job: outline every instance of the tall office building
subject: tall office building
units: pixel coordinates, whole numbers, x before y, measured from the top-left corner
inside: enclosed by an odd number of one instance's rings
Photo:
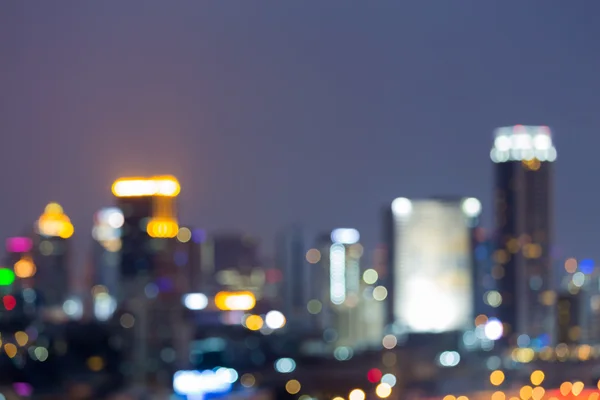
[[[476,198],[411,200],[404,198],[396,198],[386,212],[386,231],[389,259],[389,278],[386,283],[390,285],[392,321],[397,328],[407,333],[437,333],[464,330],[473,326],[473,244],[472,237],[473,229],[478,223],[478,217],[481,211],[481,204]]]
[[[306,249],[304,239],[304,233],[300,227],[296,226],[292,226],[278,234],[276,242],[276,262],[283,275],[282,289],[283,305],[283,312],[287,319],[289,326],[294,329],[309,329],[312,321],[309,317],[307,309],[307,305],[311,297],[312,287],[315,283],[313,278],[310,273],[314,268],[306,261]]]
[[[512,343],[518,334],[525,334],[546,344],[553,339],[555,294],[552,290],[552,260],[551,255],[553,231],[553,163],[557,154],[553,144],[550,130],[544,126],[517,126],[496,129],[491,158],[494,163],[495,183],[494,197],[495,205],[495,237],[496,247],[494,261],[502,276],[498,281],[501,303],[499,316],[504,325],[504,336]]]

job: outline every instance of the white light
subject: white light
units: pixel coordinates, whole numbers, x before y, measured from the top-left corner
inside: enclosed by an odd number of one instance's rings
[[[83,314],[83,305],[79,299],[67,299],[63,304],[63,310],[66,315],[73,319],[80,319]]]
[[[222,373],[218,374],[215,371],[207,370],[202,372],[196,371],[179,371],[174,374],[173,381],[173,387],[176,392],[181,395],[203,395],[211,393],[222,393],[230,391],[233,383],[229,382],[230,378],[227,374]]]
[[[294,371],[296,367],[296,364],[294,360],[290,358],[280,358],[282,359],[278,359],[275,363],[275,368],[277,372],[282,373],[290,373]]]
[[[531,160],[535,158],[541,161],[553,162],[556,158],[556,150],[553,145],[550,130],[545,126],[516,126],[512,127],[506,127],[497,129],[493,149],[490,155],[493,162],[497,163],[509,161],[514,161]]]
[[[97,320],[102,321],[107,321],[112,316],[116,309],[116,302],[113,297],[106,293],[100,293],[94,297],[94,314]]]
[[[485,337],[490,340],[497,340],[501,338],[503,334],[503,326],[501,322],[497,319],[491,317],[485,325],[484,329]]]
[[[356,229],[348,228],[340,228],[332,231],[331,236],[331,241],[334,243],[348,244],[353,244],[357,243],[360,239],[360,234]]]
[[[121,228],[123,226],[124,222],[124,217],[121,211],[117,209],[110,209],[110,212],[107,213],[107,222],[109,226],[115,229]]]
[[[466,198],[462,203],[462,209],[465,215],[469,217],[476,217],[481,213],[481,209],[482,209],[481,203],[478,199],[474,198]]]
[[[236,382],[239,376],[237,371],[234,369],[221,367],[216,370],[216,376],[218,380],[221,380],[226,382],[232,384]]]
[[[208,305],[208,300],[207,296],[201,293],[190,293],[192,294],[187,294],[183,296],[183,303],[185,307],[191,310],[201,310],[205,309]]]
[[[581,287],[584,285],[585,281],[585,275],[581,272],[577,272],[573,275],[572,279],[572,283],[577,287]]]
[[[392,205],[391,204],[393,214],[397,216],[406,216],[410,214],[412,210],[412,204],[410,200],[406,198],[395,198],[397,199],[393,200]]]
[[[459,364],[460,360],[460,356],[458,352],[454,351],[446,351],[440,354],[438,359],[439,363],[442,367],[453,367]]]
[[[332,303],[337,305],[341,304],[345,301],[346,297],[345,263],[346,251],[344,245],[335,242],[330,249],[330,299]]]
[[[265,323],[269,329],[279,329],[286,325],[286,318],[281,312],[273,310],[268,312],[265,317]]]
[[[509,137],[504,135],[503,135],[496,137],[494,145],[497,150],[501,151],[505,151],[510,150],[511,146],[511,141]]]

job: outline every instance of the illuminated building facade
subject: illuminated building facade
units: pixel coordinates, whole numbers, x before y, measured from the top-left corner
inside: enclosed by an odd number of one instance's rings
[[[68,239],[74,234],[74,229],[69,218],[64,212],[63,208],[57,203],[49,203],[35,225],[36,236],[34,242],[34,261],[37,271],[34,278],[34,285],[40,296],[44,306],[51,307],[62,307],[69,293],[69,272],[68,268],[69,244]]]
[[[551,255],[553,231],[553,162],[557,156],[548,126],[518,126],[497,128],[491,156],[495,172],[495,232],[496,250],[494,254],[495,268],[499,270],[498,286],[501,297],[501,303],[499,316],[504,325],[504,336],[512,342],[519,334],[527,334],[532,340],[539,339],[546,345],[553,338],[555,294],[552,290],[552,260]]]
[[[472,231],[477,225],[482,206],[476,198],[410,200],[406,198],[396,198],[387,212],[389,267],[392,285],[391,296],[393,324],[406,333],[436,333],[465,330],[473,325],[473,256]]]

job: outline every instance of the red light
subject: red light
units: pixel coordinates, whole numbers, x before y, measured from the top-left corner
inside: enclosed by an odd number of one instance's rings
[[[3,302],[5,309],[9,311],[14,309],[17,303],[16,298],[11,295],[7,295],[3,297]]]
[[[379,369],[375,368],[374,368],[368,371],[367,378],[371,383],[376,383],[380,381],[382,377],[382,373]]]

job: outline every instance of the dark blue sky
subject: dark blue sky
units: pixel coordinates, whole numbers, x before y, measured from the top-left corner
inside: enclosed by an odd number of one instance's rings
[[[599,200],[597,156],[600,146],[600,44],[600,25],[595,22],[600,9],[598,0],[574,1],[340,1],[102,1],[3,2],[0,6],[0,172],[3,188],[0,203],[0,239],[20,231],[37,217],[48,200],[60,201],[73,219],[80,244],[87,244],[93,211],[111,202],[110,183],[119,175],[173,173],[182,180],[181,213],[183,221],[206,228],[237,228],[256,233],[269,242],[278,228],[297,219],[313,231],[340,226],[356,226],[370,245],[378,240],[381,204],[398,196],[471,195],[481,198],[489,216],[493,170],[489,157],[493,128],[504,124],[548,124],[554,131],[557,145],[556,184],[557,237],[565,256],[600,256],[597,244]]]

